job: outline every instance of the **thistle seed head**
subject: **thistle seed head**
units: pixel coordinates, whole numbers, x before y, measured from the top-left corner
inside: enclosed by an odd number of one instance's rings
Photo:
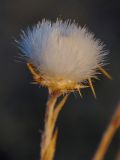
[[[32,27],[32,29],[28,28],[25,32],[23,31],[21,35],[21,38],[19,42],[19,47],[21,51],[27,59],[27,63],[29,68],[32,72],[36,81],[40,84],[49,88],[49,90],[54,91],[58,90],[63,93],[70,92],[68,91],[78,90],[82,88],[86,87],[87,82],[92,78],[96,78],[99,71],[99,65],[101,68],[104,64],[105,59],[106,51],[104,51],[104,47],[103,43],[99,40],[95,38],[94,34],[89,32],[87,28],[79,26],[76,24],[69,21],[64,21],[58,20],[54,23],[47,20],[43,20],[43,21]]]

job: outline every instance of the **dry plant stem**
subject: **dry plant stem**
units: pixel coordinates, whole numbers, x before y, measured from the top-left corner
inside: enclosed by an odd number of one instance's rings
[[[57,136],[58,130],[56,129],[55,128],[56,121],[60,111],[62,108],[67,98],[67,94],[56,107],[56,104],[55,106],[58,96],[60,95],[58,94],[54,94],[50,96],[48,100],[47,105],[45,117],[45,124],[44,131],[42,135],[41,150],[41,160],[53,160],[54,156],[55,149],[56,145]]]
[[[107,150],[111,142],[113,137],[117,130],[120,126],[120,104],[119,104],[115,113],[114,114],[112,119],[106,131],[103,136],[100,144],[94,157],[93,160],[103,160]]]
[[[116,155],[115,160],[120,160],[120,148],[119,148]]]

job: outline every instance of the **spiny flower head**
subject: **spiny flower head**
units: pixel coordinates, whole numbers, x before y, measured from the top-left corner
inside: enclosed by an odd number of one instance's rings
[[[78,90],[87,86],[87,82],[90,86],[95,96],[95,93],[92,85],[91,78],[96,78],[100,70],[109,77],[109,76],[103,68],[106,52],[103,50],[104,46],[101,41],[96,39],[93,34],[88,31],[85,27],[78,26],[78,25],[69,21],[64,21],[58,20],[54,23],[44,20],[40,24],[40,22],[31,29],[27,28],[26,32],[22,32],[20,41],[19,42],[19,47],[21,51],[27,59],[27,64],[33,75],[35,80],[41,85],[47,87],[51,92],[58,91],[62,93],[66,93],[71,91]]]

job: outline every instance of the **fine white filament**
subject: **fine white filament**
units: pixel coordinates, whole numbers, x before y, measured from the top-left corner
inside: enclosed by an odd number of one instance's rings
[[[101,41],[96,39],[92,33],[90,33],[84,26],[83,28],[74,23],[69,22],[71,21],[66,21],[64,22],[60,20],[58,20],[54,23],[51,22],[46,20],[43,20],[40,24],[40,22],[36,25],[32,27],[32,29],[28,28],[26,31],[21,34],[21,40],[19,41],[19,45],[22,52],[27,58],[28,62],[31,62],[37,69],[41,74],[52,79],[61,78],[67,80],[71,80],[77,82],[81,82],[89,78],[95,77],[97,73],[98,65],[103,67],[106,53],[103,48],[104,48],[104,46],[101,42]]]

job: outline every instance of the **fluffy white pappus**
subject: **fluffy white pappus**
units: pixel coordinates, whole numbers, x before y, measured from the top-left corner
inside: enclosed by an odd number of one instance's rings
[[[78,25],[69,21],[64,22],[60,20],[58,20],[54,23],[49,22],[51,21],[43,20],[40,24],[40,22],[31,29],[30,28],[25,31],[27,32],[22,32],[21,36],[21,40],[19,42],[19,46],[22,52],[27,58],[28,62],[33,64],[37,69],[40,73],[40,74],[50,78],[51,79],[61,78],[67,80],[71,80],[79,83],[89,78],[95,77],[98,72],[98,66],[103,66],[104,64],[105,57],[106,53],[107,52],[103,50],[104,46],[102,42],[94,37],[94,34],[90,33],[85,27],[78,26]]]

